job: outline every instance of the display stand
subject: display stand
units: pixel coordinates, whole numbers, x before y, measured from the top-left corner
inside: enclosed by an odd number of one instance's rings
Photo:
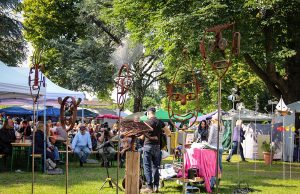
[[[128,151],[126,153],[126,164],[125,183],[125,193],[127,194],[131,194],[135,193],[137,194],[139,193],[140,185],[140,168],[137,167],[137,163],[139,166],[140,162],[140,152]]]

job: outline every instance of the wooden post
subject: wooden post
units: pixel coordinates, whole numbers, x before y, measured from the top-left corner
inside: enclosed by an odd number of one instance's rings
[[[139,152],[135,152],[129,151],[127,152],[126,153],[126,173],[125,178],[126,176],[125,187],[125,193],[128,194],[138,194],[139,192],[139,188],[140,170],[140,154]]]

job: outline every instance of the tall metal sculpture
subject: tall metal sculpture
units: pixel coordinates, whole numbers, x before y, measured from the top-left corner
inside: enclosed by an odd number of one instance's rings
[[[182,83],[177,80],[179,72],[180,71],[185,74],[186,70],[182,71],[180,68],[185,66],[178,66],[172,80],[170,84],[167,84],[167,92],[168,102],[167,104],[170,121],[176,128],[177,126],[173,123],[173,119],[178,122],[184,123],[194,117],[195,117],[194,121],[189,124],[188,128],[194,125],[198,115],[199,111],[199,100],[200,88],[200,84],[197,78],[189,58],[187,49],[183,49],[183,54],[188,64],[188,70],[191,74],[190,78],[192,81]],[[185,106],[192,102],[196,102],[194,107],[183,113],[176,107],[181,106]]]
[[[171,83],[167,85],[168,107],[168,113],[170,121],[176,128],[181,129],[175,125],[174,121],[184,123],[194,117],[195,118],[193,122],[189,124],[188,128],[193,126],[197,119],[199,112],[199,102],[200,84],[196,76],[188,54],[188,49],[183,49],[183,55],[188,65],[186,66],[178,66],[174,75]],[[181,72],[185,75],[188,70],[191,74],[191,78],[190,76],[188,80],[192,79],[192,81],[184,82],[186,81],[178,81],[179,77],[179,73]],[[194,102],[194,106],[184,113],[181,112],[180,109],[181,106],[186,106],[192,104],[189,102]],[[183,131],[182,153],[185,153],[185,131]],[[183,158],[182,164],[182,169],[183,181],[185,178],[185,168],[184,155]],[[183,185],[183,193],[185,193],[184,184]],[[187,70],[185,69],[183,70],[184,67],[189,69]]]
[[[219,134],[221,122],[221,85],[222,79],[226,74],[229,68],[232,64],[232,60],[233,56],[239,55],[240,51],[240,42],[241,36],[239,32],[235,32],[234,27],[234,23],[228,23],[226,24],[218,25],[211,28],[206,29],[204,33],[203,37],[200,43],[200,52],[205,65],[207,62],[212,68],[212,69],[218,78],[218,134],[217,145],[216,180],[217,180],[216,187],[216,191],[218,194],[218,172],[219,164],[218,160],[219,154]],[[214,39],[209,39],[207,35],[209,33],[214,33]],[[230,40],[231,42],[231,47],[230,44]]]
[[[282,116],[282,145],[281,150],[282,148],[282,154],[283,174],[283,179],[285,179],[286,178],[285,173],[285,165],[284,158],[285,151],[284,153],[285,147],[285,143],[286,145],[285,138],[285,116],[291,113],[289,108],[286,105],[282,98],[283,97],[281,97],[277,105],[276,104],[276,109],[280,116]],[[291,159],[290,161],[290,180],[291,178]],[[291,136],[290,137],[292,143],[292,136],[290,133]],[[290,156],[289,154],[290,159],[292,158],[291,154]],[[292,130],[289,131],[292,132]]]
[[[124,108],[124,104],[126,99],[127,94],[131,86],[132,82],[132,76],[130,72],[130,68],[128,64],[123,64],[119,70],[118,73],[117,77],[115,79],[115,84],[117,91],[117,103],[119,111],[118,115],[119,117],[118,136],[118,143],[117,162],[118,162],[117,169],[117,180],[116,193],[118,194],[119,188],[119,182],[120,154],[120,130],[121,116],[121,112]]]
[[[30,68],[28,80],[28,84],[30,89],[30,93],[33,100],[33,127],[32,146],[32,194],[34,193],[34,168],[35,152],[34,154],[35,148],[35,138],[36,126],[36,122],[37,118],[36,117],[38,104],[37,103],[40,96],[40,91],[42,87],[45,87],[45,78],[41,72],[40,70],[41,66],[39,63],[40,63],[41,56],[41,52],[36,51],[33,56],[33,66]]]
[[[77,115],[77,108],[80,103],[82,99],[80,98],[76,101],[74,97],[68,96],[66,96],[63,100],[60,96],[58,99],[58,103],[61,105],[60,110],[60,118],[61,124],[63,129],[66,130],[66,121],[69,121],[70,127],[71,130],[74,126],[76,121]],[[66,143],[66,174],[66,180],[65,184],[66,194],[68,193],[68,166],[69,168],[68,153],[69,139],[67,136]]]

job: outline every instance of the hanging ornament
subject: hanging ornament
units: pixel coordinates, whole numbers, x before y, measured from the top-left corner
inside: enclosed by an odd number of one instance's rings
[[[170,121],[173,125],[177,127],[173,122],[179,122],[184,123],[191,119],[191,118],[195,117],[194,121],[189,124],[188,128],[194,125],[198,115],[199,111],[199,104],[200,84],[196,77],[192,64],[188,61],[188,66],[182,66],[178,65],[176,71],[170,84],[167,84],[167,94],[168,100],[167,104]],[[190,75],[188,78],[189,82],[180,83],[180,82],[175,80],[182,74],[186,76],[189,71]],[[189,59],[188,54],[186,48],[183,53],[187,61]],[[187,111],[183,112],[181,111],[182,106],[186,106]],[[188,67],[188,70],[183,68]]]
[[[280,100],[276,106],[276,110],[278,111],[281,116],[285,116],[290,113],[290,110],[286,105],[281,96]]]

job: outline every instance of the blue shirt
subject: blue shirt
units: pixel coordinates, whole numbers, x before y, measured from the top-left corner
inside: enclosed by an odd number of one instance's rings
[[[72,148],[74,151],[75,147],[79,146],[81,147],[85,147],[85,146],[91,149],[92,149],[91,137],[90,136],[89,132],[85,132],[84,136],[83,134],[82,136],[81,132],[78,132],[75,136],[72,142]]]

